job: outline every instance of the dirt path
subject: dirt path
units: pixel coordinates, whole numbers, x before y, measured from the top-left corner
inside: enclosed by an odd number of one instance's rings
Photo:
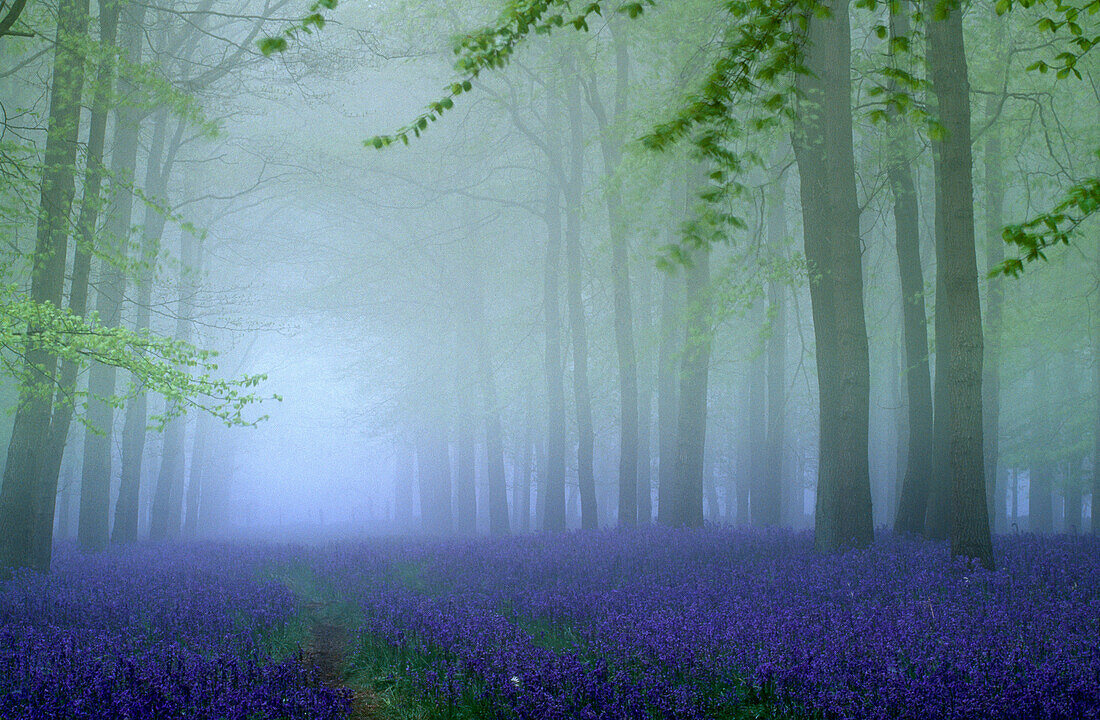
[[[384,717],[376,698],[366,689],[349,687],[345,681],[343,669],[347,656],[351,632],[346,626],[324,621],[317,612],[324,607],[324,603],[311,603],[306,607],[316,616],[311,625],[308,643],[303,649],[303,660],[307,663],[316,666],[323,682],[331,688],[348,688],[352,693],[352,710],[348,720],[383,720]]]

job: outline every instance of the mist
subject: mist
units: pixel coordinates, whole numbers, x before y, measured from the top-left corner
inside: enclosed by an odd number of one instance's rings
[[[0,333],[0,440],[0,662],[29,668],[0,683],[0,716],[107,717],[125,705],[133,717],[735,717],[1038,717],[1097,717],[1095,682],[1097,627],[1080,619],[1097,600],[1100,475],[1100,179],[1100,112],[1094,4],[725,0],[610,2],[187,0],[35,0],[0,3]],[[192,703],[175,667],[193,661],[196,675],[250,656],[247,703],[213,679]],[[62,670],[34,633],[91,648],[89,637],[109,637],[99,671],[82,655]],[[114,683],[116,699],[86,700],[79,673]],[[130,597],[129,615],[114,617],[95,593]],[[51,591],[69,598],[58,610],[19,605]],[[1008,652],[1004,616],[1021,626],[1020,655]],[[151,653],[145,679],[123,677],[142,652]],[[244,633],[231,642],[204,619],[216,617]],[[175,597],[195,603],[173,626]],[[957,686],[937,672],[962,667]],[[749,612],[755,631],[730,621]]]

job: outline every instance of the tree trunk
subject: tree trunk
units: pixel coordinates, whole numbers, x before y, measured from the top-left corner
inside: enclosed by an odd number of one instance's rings
[[[847,0],[828,2],[830,17],[809,16],[803,62],[810,73],[799,76],[797,83],[803,94],[793,139],[800,174],[805,249],[812,275],[810,290],[817,355],[820,430],[817,498],[815,516],[815,546],[820,550],[834,550],[849,544],[866,545],[874,539],[868,461],[869,359],[862,291],[862,268],[852,140],[849,13]]]
[[[767,366],[767,423],[762,474],[764,492],[761,497],[760,520],[765,526],[779,526],[781,522],[784,481],[782,470],[782,458],[785,426],[786,392],[786,294],[788,290],[785,280],[773,273],[768,282],[768,330],[765,350]],[[768,213],[768,238],[769,252],[780,261],[784,260],[787,229],[785,212],[786,178],[781,176],[776,179],[770,199]]]
[[[88,20],[88,0],[62,0],[59,9],[41,194],[31,281],[31,300],[61,308],[65,276],[70,216],[75,190],[74,174],[84,79],[83,52]],[[29,385],[21,386],[0,494],[0,577],[12,568],[29,567],[42,572],[49,571],[49,542],[44,552],[35,552],[34,533],[49,514],[51,535],[55,497],[51,493],[47,501],[41,485],[47,449],[43,440],[50,428],[57,360],[55,354],[32,338],[38,327],[28,325],[25,349],[25,364]]]
[[[147,394],[139,390],[126,404],[123,432],[121,482],[115,512],[114,535],[124,542],[133,542],[137,533],[141,476],[147,428]],[[141,265],[135,285],[136,292],[134,330],[140,332],[149,328],[153,276],[166,217],[152,206],[146,206],[141,249]],[[166,470],[170,471],[170,476],[160,478],[155,489],[151,514],[150,536],[155,542],[168,537],[171,513],[172,483],[182,480],[183,433],[180,424],[182,419],[171,420],[165,434],[172,437],[164,449],[179,456],[168,460]],[[164,159],[168,119],[167,110],[160,110],[156,119],[149,152],[145,183],[146,197],[163,198],[165,194],[167,168],[161,166]]]
[[[403,434],[399,434],[394,441],[394,516],[395,528],[407,527],[414,517],[413,507],[414,503],[414,486],[416,482],[415,465],[416,465],[415,444],[409,442]]]
[[[678,477],[676,485],[674,525],[702,526],[704,521],[703,506],[704,457],[707,413],[708,376],[712,342],[709,278],[709,248],[704,247],[691,252],[690,266],[686,268],[685,295],[688,313],[680,378],[677,456]]]
[[[545,340],[545,370],[547,390],[547,433],[546,464],[540,468],[540,480],[538,502],[542,505],[541,528],[546,531],[562,531],[566,529],[565,477],[565,408],[559,294],[562,236],[560,203],[561,195],[559,186],[551,181],[546,198],[545,209],[548,233],[544,269],[544,296],[543,300]]]
[[[629,59],[625,43],[616,32],[613,37],[616,62],[616,85],[614,115],[610,122],[593,84],[588,88],[588,98],[600,130],[600,146],[608,188],[604,193],[612,250],[614,327],[619,376],[620,404],[620,439],[618,505],[618,525],[630,526],[638,523],[638,377],[634,340],[629,265],[629,244],[625,232],[626,220],[622,202],[621,187],[616,176],[621,162],[621,145],[612,135],[612,123],[618,123],[625,109],[626,93],[629,81]]]
[[[445,429],[437,419],[417,433],[417,461],[421,506],[421,517],[423,531],[429,534],[449,534],[453,528],[453,522],[451,500],[451,473],[449,452]]]
[[[767,385],[766,372],[766,355],[754,339],[749,362],[748,376],[749,394],[747,411],[748,455],[749,520],[753,526],[762,527],[769,524],[770,498],[765,499],[765,495],[770,495],[770,488],[765,487],[765,465],[767,419],[766,396]],[[766,312],[762,312],[758,307],[753,310],[754,324],[762,328],[766,320]]]
[[[71,314],[81,318],[86,317],[92,247],[100,208],[105,132],[113,86],[114,65],[112,56],[106,55],[100,61],[97,71],[89,128],[84,182],[80,212],[76,227],[79,237],[75,250],[68,305]],[[53,409],[46,444],[42,475],[38,483],[41,493],[38,507],[43,511],[37,519],[32,552],[37,567],[49,567],[52,550],[53,509],[61,467],[73,415],[72,396],[76,388],[80,366],[74,359],[61,360],[58,382],[58,397]],[[116,39],[119,10],[118,4],[100,0],[100,43],[104,48],[113,46]],[[73,491],[70,487],[66,499],[66,511]]]
[[[117,109],[112,148],[110,176],[113,180],[104,231],[106,250],[113,251],[114,261],[101,261],[101,276],[97,285],[96,313],[105,328],[118,328],[121,318],[121,307],[126,285],[126,277],[121,265],[127,258],[133,210],[133,188],[142,112],[130,97],[137,91],[134,85],[123,73],[117,82],[121,103]],[[112,470],[114,406],[104,400],[115,395],[117,375],[115,367],[92,362],[89,372],[87,421],[95,431],[86,432],[83,457],[78,536],[82,549],[98,551],[105,548],[108,541],[108,523]],[[120,16],[122,61],[133,67],[141,63],[144,19],[147,5],[127,6]],[[120,533],[116,517],[116,541],[129,542],[136,540],[136,512],[133,527],[125,526]]]
[[[679,300],[684,291],[682,278],[678,273],[666,272],[663,277],[657,379],[658,461],[658,522],[667,525],[680,525],[675,505],[676,487],[680,473],[678,466],[679,364],[681,353],[681,322],[682,304]],[[683,202],[681,195],[683,191],[679,183],[674,183],[672,207],[678,210]],[[670,242],[673,232],[670,228]]]
[[[473,416],[464,412],[456,421],[455,435],[456,449],[454,481],[453,512],[454,530],[459,535],[472,536],[477,534],[476,471],[476,424]],[[461,377],[465,378],[469,376],[462,372]]]
[[[155,541],[176,537],[180,534],[183,509],[186,419],[183,415],[170,420],[165,431],[160,470],[154,496],[153,510],[151,518],[150,537]],[[194,296],[197,291],[197,284],[192,278],[201,273],[201,249],[195,237],[185,230],[181,235],[177,314],[175,336],[178,341],[189,343],[192,337],[192,326],[191,317],[194,311]],[[143,451],[145,433],[141,433]],[[144,424],[144,418],[138,418]]]
[[[1100,535],[1100,307],[1094,304],[1092,308],[1092,345],[1093,387],[1095,395],[1094,420],[1094,451],[1092,463],[1091,520],[1093,534]],[[1094,261],[1095,275],[1100,282],[1100,247],[1098,245]]]
[[[920,252],[918,200],[912,170],[912,158],[916,145],[915,134],[903,120],[895,119],[888,169],[888,178],[893,198],[893,212],[900,281],[909,433],[902,485],[894,525],[895,532],[923,534],[931,489],[933,426],[933,410],[928,343],[927,315],[924,294],[924,280]],[[903,3],[899,8],[891,10],[890,21],[891,36],[910,37],[908,4]]]
[[[484,311],[484,301],[480,273],[476,265],[473,270],[474,276],[473,318],[477,352],[477,373],[482,395],[487,457],[489,527],[491,535],[507,535],[510,531],[506,481],[504,465],[503,434],[494,376],[488,351],[488,335]]]
[[[937,196],[937,230],[943,229],[943,255],[937,257],[937,275],[945,274],[946,306],[951,315],[950,357],[945,368],[948,374],[947,389],[949,395],[951,506],[950,538],[953,555],[975,559],[989,569],[994,565],[985,486],[982,402],[983,343],[974,229],[969,86],[963,36],[962,9],[955,3],[946,9],[947,17],[936,19],[936,0],[928,0],[925,16],[929,18],[928,49],[929,72],[945,137],[934,144]],[[943,304],[937,296],[937,314]]]
[[[652,415],[653,389],[656,372],[654,365],[654,354],[647,349],[642,355],[642,377],[639,383],[638,461],[637,488],[637,508],[639,524],[650,524],[653,518],[652,503]],[[651,267],[644,267],[641,274],[638,323],[639,335],[647,339],[652,337],[653,275]]]
[[[520,452],[520,475],[516,480],[513,490],[513,509],[516,530],[521,533],[530,532],[532,478],[534,455],[534,439],[533,435],[534,417],[533,404],[530,393],[526,399],[526,406],[524,420],[524,431],[522,436]]]
[[[1003,281],[999,276],[989,279],[987,301],[985,338],[985,375],[983,380],[985,461],[987,491],[992,510],[993,527],[997,532],[1003,531],[1006,525],[1003,493],[997,493],[1000,483],[999,460],[1000,377],[1002,323],[1004,296]],[[998,127],[988,129],[984,155],[986,186],[986,259],[988,269],[997,266],[1004,258],[1004,243],[1002,239],[1004,193],[1001,142]]]
[[[207,478],[208,459],[210,439],[214,417],[208,413],[201,413],[197,418],[194,438],[192,443],[191,462],[188,475],[183,526],[183,538],[194,539],[198,536],[200,509],[203,499],[204,483]]]
[[[1074,463],[1070,462],[1067,466],[1066,487],[1064,495],[1064,532],[1075,535],[1079,534],[1082,530],[1082,518],[1083,500],[1081,487],[1077,478],[1073,476],[1072,471]]]
[[[983,386],[984,448],[987,500],[992,509],[991,516],[992,530],[1002,532],[1006,527],[1004,492],[998,493],[998,486],[1002,484],[999,466],[1000,376],[1004,297],[1003,277],[996,276],[988,279],[984,353],[985,351]],[[991,270],[1004,260],[1004,243],[1002,238],[1004,198],[1005,194],[1002,143],[1000,128],[995,119],[1002,99],[989,94],[986,98],[986,115],[993,124],[987,129],[984,151],[986,243],[986,270]],[[994,14],[992,18],[994,30],[991,47],[999,50],[1004,48],[1004,21]],[[1008,55],[1002,55],[1002,59],[1007,63]]]
[[[583,198],[584,132],[581,110],[581,94],[579,84],[569,78],[566,85],[567,105],[570,132],[569,149],[569,176],[565,188],[566,216],[567,291],[569,320],[572,342],[574,401],[577,416],[578,460],[578,484],[581,508],[581,526],[586,529],[593,529],[599,526],[593,466],[594,442],[591,402],[588,374],[587,322],[583,297],[583,274],[581,244],[581,217]],[[567,79],[576,72],[572,56],[567,54],[564,59]]]

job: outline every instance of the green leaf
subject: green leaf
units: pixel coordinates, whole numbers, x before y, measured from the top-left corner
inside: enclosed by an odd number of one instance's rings
[[[265,37],[258,42],[259,48],[263,55],[269,57],[276,53],[281,53],[287,50],[288,45],[285,37]]]

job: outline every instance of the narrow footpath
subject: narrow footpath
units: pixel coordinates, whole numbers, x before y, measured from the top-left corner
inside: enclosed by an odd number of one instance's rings
[[[344,667],[347,659],[348,648],[352,633],[348,627],[325,620],[323,610],[329,603],[312,602],[305,605],[312,616],[307,644],[303,649],[303,661],[316,667],[322,681],[329,687],[346,689],[352,693],[352,710],[348,720],[384,720],[385,716],[377,700],[369,690],[349,686],[345,681]]]

